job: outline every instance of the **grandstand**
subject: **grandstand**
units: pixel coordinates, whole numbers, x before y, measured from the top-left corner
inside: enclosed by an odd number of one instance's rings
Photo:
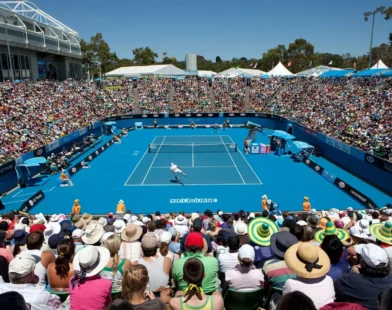
[[[82,70],[80,40],[78,33],[38,8],[36,5],[29,1],[0,1],[0,54],[1,58],[0,81],[9,80],[17,81],[18,80],[29,79],[35,81],[39,79],[46,79],[65,80],[69,78],[80,78],[82,75]]]

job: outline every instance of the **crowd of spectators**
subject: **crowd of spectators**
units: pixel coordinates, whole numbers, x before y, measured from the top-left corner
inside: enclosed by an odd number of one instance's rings
[[[137,81],[137,85],[138,97],[140,109],[142,113],[162,113],[169,112],[171,107],[169,104],[171,92],[173,85],[173,79],[163,78],[152,79],[148,78],[144,78]]]
[[[244,112],[246,95],[246,91],[247,79],[243,78],[233,78],[231,79],[221,78],[215,80],[213,84],[212,89],[215,100],[216,112],[232,112],[234,113],[239,112]]]
[[[48,81],[33,83],[14,83],[6,82],[0,83],[0,164],[7,162],[41,146],[48,144],[66,135],[108,116],[126,113],[132,110],[131,103],[120,101],[115,103],[110,100],[108,95],[100,84],[69,80],[62,82]]]
[[[355,211],[350,207],[346,210],[312,211],[297,214],[264,209],[262,213],[248,213],[243,210],[229,214],[218,210],[215,215],[208,209],[203,215],[178,213],[134,215],[129,212],[97,218],[89,214],[62,214],[26,216],[6,213],[0,219],[0,304],[8,309],[84,309],[155,309],[237,309],[238,304],[229,297],[234,292],[238,295],[250,293],[264,309],[295,309],[300,303],[305,310],[323,309],[386,310],[392,309],[392,208],[375,211]],[[241,309],[253,309],[254,301],[248,296],[242,300]]]
[[[173,99],[174,107],[174,111],[177,113],[196,113],[209,112],[212,110],[209,95],[209,84],[208,79],[204,78],[201,79],[197,78],[189,78],[175,81],[174,85],[175,89],[175,94]]]
[[[311,129],[388,160],[392,160],[392,79],[375,77],[371,78],[318,79],[298,78],[294,79],[278,78],[248,80],[244,78],[220,79],[213,80],[211,88],[208,80],[203,78],[188,78],[181,80],[162,78],[158,79],[146,78],[135,81],[128,79],[120,79],[92,83],[69,80],[62,82],[49,81],[16,83],[4,82],[0,84],[0,165],[41,146],[52,142],[76,130],[108,116],[135,113],[135,104],[132,91],[136,88],[141,113],[188,112],[249,112],[272,113],[284,116],[298,122]]]

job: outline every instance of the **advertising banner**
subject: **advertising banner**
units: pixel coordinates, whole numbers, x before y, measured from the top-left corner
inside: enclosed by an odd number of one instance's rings
[[[378,209],[378,206],[368,197],[350,185],[345,182],[341,179],[337,177],[336,176],[334,183],[334,184],[353,198],[361,204],[368,208],[373,209]]]
[[[31,209],[35,206],[42,200],[46,197],[45,196],[42,190],[40,190],[23,203],[19,210],[20,211],[24,212],[29,213]]]
[[[367,153],[363,156],[365,156],[365,162],[372,165],[377,167],[388,172],[392,174],[392,163],[389,162],[381,158],[380,158],[368,153]]]
[[[323,174],[324,168],[320,166],[305,156],[304,156],[302,160],[304,163],[316,172],[321,175]]]
[[[1,166],[0,167],[0,176],[1,176],[15,169],[15,160],[13,160],[11,161],[6,163]]]
[[[53,150],[59,147],[60,145],[60,141],[58,140],[55,141],[46,145],[46,153],[48,153]]]

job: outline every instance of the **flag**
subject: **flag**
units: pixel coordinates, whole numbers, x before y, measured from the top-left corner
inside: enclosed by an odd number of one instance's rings
[[[312,67],[312,61],[310,61],[309,66],[310,67]]]
[[[254,67],[254,69],[256,69],[258,64],[257,61]]]
[[[328,64],[328,65],[332,65],[333,61],[331,60]]]
[[[288,67],[290,67],[292,63],[291,60],[288,64]]]
[[[354,69],[356,69],[357,63],[355,61],[353,67],[354,65]]]
[[[251,68],[253,65],[253,61],[250,65]]]

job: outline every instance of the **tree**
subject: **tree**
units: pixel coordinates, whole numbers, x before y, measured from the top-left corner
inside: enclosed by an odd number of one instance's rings
[[[132,51],[134,56],[133,62],[137,65],[150,65],[155,64],[155,60],[158,56],[158,54],[153,51],[147,46],[146,48],[141,47],[137,48]]]
[[[215,64],[216,63],[221,63],[222,61],[222,60],[220,56],[216,56]]]
[[[285,46],[281,44],[276,47],[277,48],[270,49],[266,52],[268,53],[263,53],[262,58],[260,62],[260,66],[261,70],[267,71],[267,72],[271,70],[273,67],[279,63],[279,61],[284,62],[286,61],[287,51]]]
[[[392,18],[392,6],[388,8],[384,11],[385,17],[385,19],[388,20]]]
[[[314,50],[314,46],[308,42],[304,39],[300,38],[295,40],[294,42],[289,44],[289,48],[287,50],[287,60],[292,62],[291,69],[294,73],[307,69],[309,64],[313,59]]]

